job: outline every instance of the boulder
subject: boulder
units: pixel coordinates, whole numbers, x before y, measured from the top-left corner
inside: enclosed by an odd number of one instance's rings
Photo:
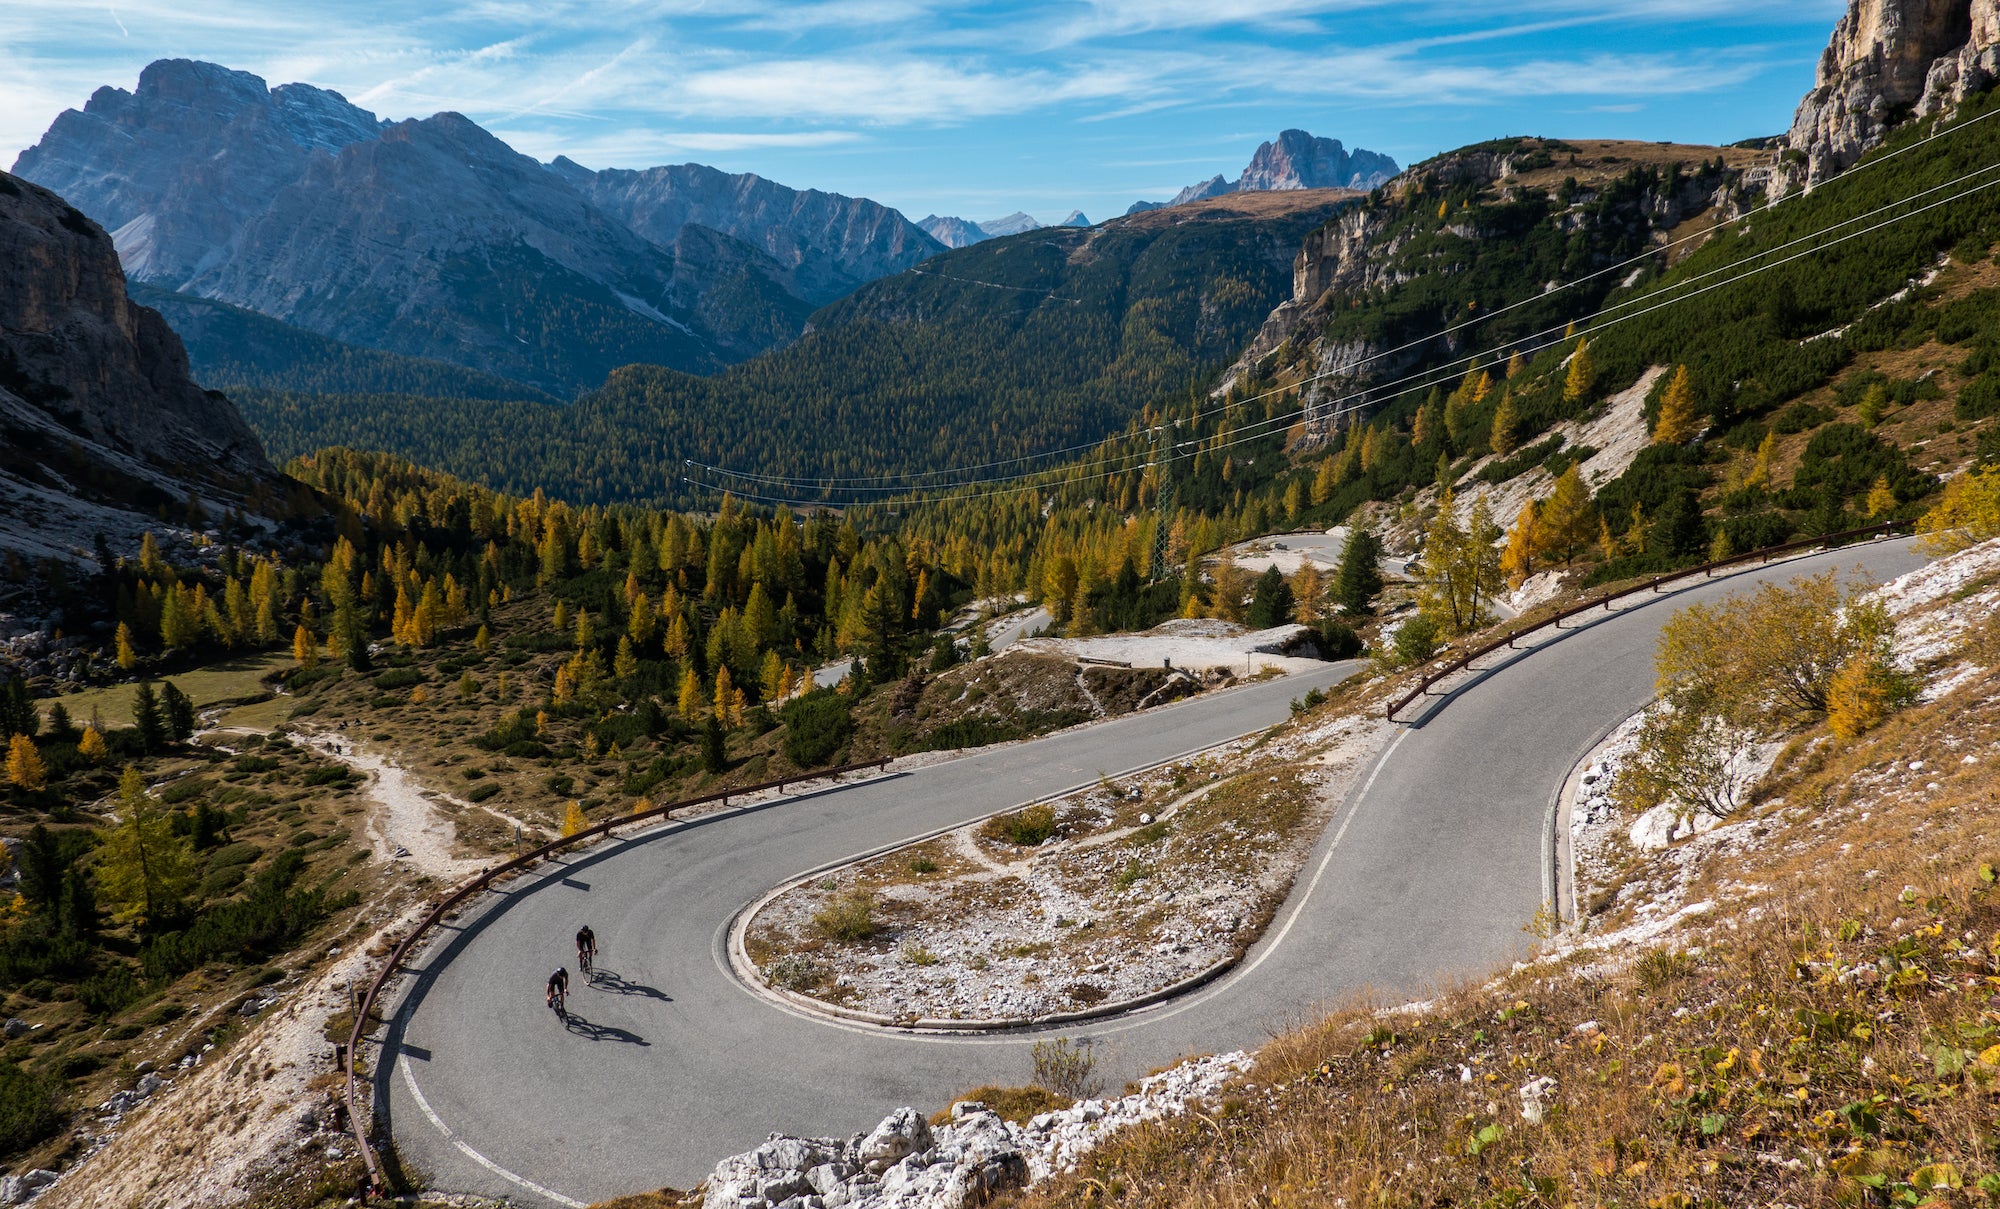
[[[888,1117],[861,1142],[858,1156],[860,1163],[872,1173],[880,1174],[910,1155],[931,1148],[932,1136],[928,1123],[922,1114],[912,1107],[905,1107]]]

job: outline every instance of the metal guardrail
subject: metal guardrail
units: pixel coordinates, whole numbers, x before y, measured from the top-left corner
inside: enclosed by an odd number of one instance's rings
[[[1387,707],[1386,717],[1393,722],[1400,711],[1429,694],[1433,685],[1465,669],[1476,660],[1502,648],[1515,648],[1519,639],[1594,609],[1608,610],[1618,600],[1643,592],[1658,592],[1662,585],[1699,575],[1707,579],[1720,569],[1756,562],[1767,563],[1774,557],[1822,546],[1837,546],[1856,539],[1883,535],[1915,527],[1912,520],[1898,520],[1781,544],[1655,576],[1646,581],[1573,605],[1533,624],[1501,635],[1474,649],[1459,654],[1425,677],[1414,689]]]
[[[386,1193],[379,1159],[368,1137],[374,1114],[360,1114],[357,1104],[357,1055],[368,1030],[369,1018],[382,991],[423,937],[469,899],[491,887],[495,879],[529,868],[560,851],[612,834],[616,828],[669,818],[673,811],[773,790],[782,791],[787,785],[836,778],[849,772],[886,768],[892,757],[853,763],[677,801],[644,812],[619,816],[557,839],[482,872],[455,888],[425,916],[412,932],[398,943],[356,1006],[353,1026],[342,1059],[345,1078],[345,1101],[350,1129],[367,1169],[367,1194],[372,1200]]]

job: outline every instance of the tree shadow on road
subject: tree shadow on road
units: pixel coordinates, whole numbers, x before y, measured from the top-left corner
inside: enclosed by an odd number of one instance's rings
[[[615,1041],[647,1047],[651,1044],[638,1035],[627,1030],[605,1025],[596,1024],[571,1009],[565,1012],[563,1019],[565,1029],[570,1033],[591,1041]]]
[[[673,1002],[672,998],[655,987],[627,980],[616,971],[599,965],[589,974],[588,983],[592,988],[616,994],[641,996],[663,1002]]]

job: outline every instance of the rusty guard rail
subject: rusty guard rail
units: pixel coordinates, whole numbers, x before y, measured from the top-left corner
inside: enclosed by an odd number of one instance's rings
[[[1455,656],[1426,676],[1414,689],[1387,707],[1386,717],[1393,722],[1397,714],[1427,694],[1435,684],[1467,668],[1474,661],[1497,650],[1514,647],[1521,638],[1595,609],[1609,609],[1614,602],[1641,592],[1657,592],[1663,584],[1698,575],[1709,577],[1717,570],[1755,561],[1763,564],[1777,556],[1821,546],[1837,546],[1854,539],[1884,535],[1914,527],[1914,521],[1898,520],[1776,545],[1738,555],[1673,571],[1571,606],[1533,624],[1506,633],[1478,647]]]
[[[556,839],[476,875],[449,892],[393,950],[355,1007],[355,1018],[342,1059],[345,1079],[345,1103],[350,1129],[366,1166],[369,1198],[380,1197],[385,1191],[379,1159],[368,1137],[374,1117],[373,1110],[364,1116],[357,1105],[357,1054],[368,1030],[368,1021],[383,988],[426,934],[471,897],[486,890],[500,877],[528,868],[561,851],[610,834],[618,827],[667,819],[673,811],[768,791],[799,783],[829,779],[854,771],[886,768],[892,758],[843,765],[669,803],[645,812],[618,816]]]

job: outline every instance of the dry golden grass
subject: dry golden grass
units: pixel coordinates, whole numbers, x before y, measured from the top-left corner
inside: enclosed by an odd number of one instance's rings
[[[1336,1205],[1973,1205],[2000,1197],[1996,1093],[2000,1093],[2000,874],[2000,780],[2000,674],[1991,672],[1934,705],[1909,710],[1857,741],[1802,743],[1768,789],[1759,844],[1702,868],[1688,893],[1719,908],[1663,948],[1576,952],[1482,986],[1443,994],[1422,1012],[1378,1014],[1357,1006],[1287,1034],[1266,1047],[1247,1082],[1198,1114],[1121,1132],[1072,1172],[1013,1199],[1018,1206],[1298,1207]],[[1521,1087],[1552,1077],[1540,1125],[1524,1119]]]

